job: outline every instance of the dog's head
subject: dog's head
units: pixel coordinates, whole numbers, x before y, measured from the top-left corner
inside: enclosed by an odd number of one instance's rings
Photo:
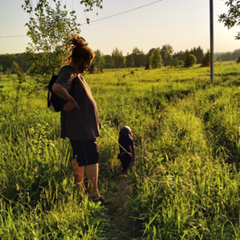
[[[129,138],[133,140],[133,134],[131,128],[128,126],[124,126],[122,127],[121,128],[119,134],[119,138]]]

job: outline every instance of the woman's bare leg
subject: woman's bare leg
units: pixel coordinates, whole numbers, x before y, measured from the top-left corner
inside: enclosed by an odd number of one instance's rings
[[[100,197],[98,187],[98,173],[99,169],[98,166],[98,162],[97,164],[87,165],[86,168],[85,168],[88,181],[89,193],[89,198],[92,199],[96,199]]]
[[[74,160],[73,158],[72,163],[72,168],[75,176],[75,180],[78,188],[84,191],[85,193],[86,189],[84,182],[84,166],[78,166],[78,164],[75,158]]]

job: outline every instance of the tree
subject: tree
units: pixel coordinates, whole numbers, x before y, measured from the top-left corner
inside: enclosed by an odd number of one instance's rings
[[[2,71],[5,72],[7,68],[11,68],[12,67],[13,61],[17,62],[24,72],[26,71],[28,67],[26,61],[26,54],[24,53],[20,53],[22,54],[1,54],[0,57],[0,65],[4,66],[3,67]]]
[[[188,54],[185,60],[185,62],[184,66],[187,67],[191,67],[195,64],[196,64],[197,59],[196,58],[194,55],[190,54]]]
[[[199,47],[197,48],[193,47],[195,48],[191,49],[189,53],[195,56],[197,60],[196,64],[197,63],[202,63],[202,62],[204,55],[203,49],[199,46]]]
[[[162,61],[163,61],[165,65],[171,65],[172,56],[174,51],[172,46],[168,44],[164,44],[166,45],[163,45],[160,51],[162,59]]]
[[[200,66],[205,67],[211,66],[210,65],[211,57],[210,52],[209,50],[205,55],[202,61],[202,65]]]
[[[132,54],[129,55],[129,53],[126,57],[126,67],[129,68],[130,68],[134,66],[134,60]]]
[[[14,73],[18,73],[23,71],[22,70],[18,63],[14,61],[13,60],[12,68]]]
[[[152,50],[151,48],[146,56],[146,62],[145,69],[150,69],[150,57],[152,53],[153,53],[156,48],[152,48]]]
[[[143,51],[140,50],[136,47],[134,47],[131,54],[132,55],[134,67],[140,67],[145,66],[146,62],[146,57]]]
[[[229,0],[224,3],[229,7],[227,8],[229,8],[227,13],[224,13],[219,16],[219,21],[224,23],[224,26],[228,27],[228,29],[229,29],[235,26],[239,26],[240,24],[240,1],[238,0]],[[238,32],[238,33],[235,37],[238,41],[240,38],[240,32]]]
[[[112,58],[111,55],[104,55],[104,57],[105,63],[104,68],[112,68],[113,66]]]
[[[81,25],[76,22],[77,19],[75,11],[69,13],[66,9],[66,5],[62,5],[60,0],[38,0],[34,8],[31,0],[25,0],[22,7],[30,16],[30,21],[25,25],[29,28],[27,34],[31,39],[32,41],[27,49],[27,58],[28,62],[32,65],[31,68],[32,72],[38,74],[53,74],[56,68],[58,68],[64,55],[64,52],[62,48],[64,43],[69,36],[73,33],[79,34],[80,32],[79,26]],[[101,4],[102,0],[83,0],[79,2],[85,5],[86,11],[90,11],[95,6],[102,8]],[[34,53],[42,53],[38,55]]]
[[[6,75],[9,76],[11,72],[8,66],[5,72]]]
[[[240,49],[236,49],[238,50],[234,50],[234,52],[232,54],[232,60],[237,60],[239,58],[240,54]]]
[[[117,47],[116,49],[113,50],[112,54],[112,58],[113,66],[116,68],[124,68],[125,66],[125,59],[124,59],[122,51],[119,51]]]
[[[232,58],[232,52],[227,52],[223,53],[215,53],[214,55],[216,59],[216,61],[226,61],[235,60],[233,59]]]
[[[103,55],[100,50],[96,50],[94,53],[95,55],[94,59],[90,67],[90,73],[98,72],[102,72],[103,68],[104,68],[105,60]]]
[[[80,3],[80,4],[84,4],[85,6],[85,11],[92,11],[94,6],[100,8],[101,10],[102,6],[102,1],[104,0],[81,0]]]
[[[80,3],[80,4],[84,4],[85,6],[85,11],[92,11],[94,6],[100,8],[102,8],[102,1],[104,0],[81,0]],[[33,11],[32,1],[30,0],[24,0],[24,4],[21,6],[26,9],[27,9],[27,12],[30,13]],[[47,1],[38,0],[37,3],[38,4],[41,11],[44,11],[44,5],[41,4],[41,2],[45,2]]]
[[[24,10],[31,14],[30,21],[25,25],[29,28],[27,34],[31,39],[32,41],[27,49],[27,59],[32,65],[33,63],[32,70],[33,72],[39,74],[54,74],[54,70],[60,66],[61,60],[63,56],[63,50],[62,48],[67,38],[74,32],[78,34],[80,32],[79,28],[79,24],[76,23],[76,17],[74,11],[70,12],[70,18],[64,4],[63,9],[62,8],[60,0],[53,0],[50,4],[47,0],[39,1],[34,9],[31,5],[32,4],[23,6]],[[42,53],[36,56],[34,53]],[[25,0],[25,3],[30,1]]]
[[[186,58],[189,53],[189,52],[187,49],[185,52],[181,51],[173,54],[173,58],[176,58],[174,59],[185,61]]]
[[[158,48],[153,50],[152,49],[149,59],[149,68],[152,69],[161,68],[162,60],[161,54],[160,53],[160,49]]]

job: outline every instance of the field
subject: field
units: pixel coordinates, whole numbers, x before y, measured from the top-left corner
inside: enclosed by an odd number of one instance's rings
[[[100,170],[99,174],[100,194],[113,201],[110,206],[104,207],[92,202],[76,188],[70,162],[71,156],[71,149],[68,140],[59,139],[60,115],[49,110],[46,104],[47,91],[37,83],[45,80],[28,76],[4,75],[0,76],[0,96],[1,100],[0,111],[0,144],[1,148],[0,159],[0,239],[51,239],[120,240],[137,239],[146,240],[161,239],[166,240],[170,239],[235,240],[240,239],[240,75],[240,65],[233,62],[215,62],[215,83],[211,85],[209,68],[202,68],[197,65],[191,68],[163,68],[156,70],[132,69],[106,70],[101,74],[86,74],[85,77],[91,88],[99,110],[102,127],[98,143],[100,151]],[[124,125],[129,125],[134,132],[135,151],[137,155],[136,163],[131,172],[126,175],[122,175],[120,163],[117,157],[119,152],[117,143],[119,128]]]

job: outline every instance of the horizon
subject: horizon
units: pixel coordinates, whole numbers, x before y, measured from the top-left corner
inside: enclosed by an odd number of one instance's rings
[[[239,48],[232,51],[220,52],[214,52],[214,55],[219,54],[233,53],[234,52],[238,50],[240,50],[240,46]],[[26,52],[11,53],[0,53],[0,55],[14,55],[23,54],[27,52],[25,51]],[[174,51],[173,55],[174,54],[182,51],[184,52],[188,50],[191,51],[194,47],[192,48],[190,49],[181,50],[177,52]],[[109,54],[104,54],[103,52],[103,56],[110,55],[111,55],[111,53]],[[149,53],[147,52],[145,53],[144,51],[144,55],[146,55]],[[123,57],[125,57],[128,55],[124,55],[123,53]],[[197,46],[199,47],[195,47],[196,48],[197,48],[202,46]],[[121,51],[120,49],[117,50]],[[133,52],[128,53],[130,54]],[[206,53],[205,51],[204,54]],[[37,54],[39,53],[34,53]]]

